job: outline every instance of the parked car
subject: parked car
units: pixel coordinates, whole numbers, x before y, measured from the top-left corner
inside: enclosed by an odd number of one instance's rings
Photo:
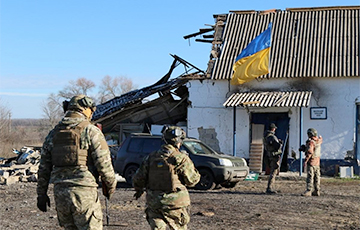
[[[197,189],[206,190],[212,189],[219,185],[226,187],[233,187],[240,181],[246,178],[249,171],[246,161],[242,158],[218,153],[204,143],[197,139],[191,138],[186,138],[180,150],[182,151],[186,151],[201,175],[201,181],[195,186]],[[139,167],[144,157],[160,148],[163,143],[161,136],[141,133],[142,134],[132,134],[122,144],[117,153],[114,163],[114,169],[119,175],[123,176],[128,184],[132,184],[132,178],[136,171]]]

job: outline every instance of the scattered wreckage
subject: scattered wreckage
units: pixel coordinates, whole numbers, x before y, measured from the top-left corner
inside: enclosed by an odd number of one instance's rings
[[[13,153],[17,154],[17,156],[5,159],[6,158],[0,158],[0,184],[7,185],[13,184],[17,182],[37,182],[37,174],[40,162],[40,147],[30,147],[24,146],[19,150],[13,149]]]

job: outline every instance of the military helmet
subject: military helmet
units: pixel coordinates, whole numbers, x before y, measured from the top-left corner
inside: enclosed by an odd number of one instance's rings
[[[273,128],[277,129],[277,126],[273,123],[270,124],[270,129],[274,129]]]
[[[313,128],[309,128],[307,131],[307,133],[308,137],[312,137],[317,136],[317,130]]]
[[[93,100],[89,97],[85,95],[77,95],[73,97],[72,97],[68,104],[67,109],[68,110],[82,111],[83,109],[90,108],[94,113],[96,106]]]
[[[181,143],[182,145],[184,138],[185,140],[186,135],[185,131],[179,127],[175,126],[164,126],[162,130],[162,132],[163,140],[167,143],[175,146],[177,143]]]

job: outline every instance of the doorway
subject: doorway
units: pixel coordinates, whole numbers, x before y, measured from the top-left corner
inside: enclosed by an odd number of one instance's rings
[[[287,140],[283,148],[284,149],[283,158],[280,167],[280,172],[284,172],[288,171],[288,136],[287,138],[289,127],[289,123],[290,117],[289,119],[288,113],[251,113],[251,123],[254,124],[262,124],[264,125],[264,129],[263,134],[264,135],[269,128],[270,124],[272,123],[276,124],[277,128],[275,134],[276,136],[284,142]],[[264,161],[263,163],[263,168],[266,168]]]

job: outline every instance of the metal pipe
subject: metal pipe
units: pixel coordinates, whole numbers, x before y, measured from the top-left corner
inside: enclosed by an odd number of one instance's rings
[[[233,156],[236,156],[236,106],[233,106]]]
[[[302,137],[303,133],[302,135],[303,127],[302,128],[303,124],[303,109],[304,108],[300,107],[300,116],[299,133],[300,136],[299,141],[300,139],[299,147],[301,146],[303,142]],[[302,176],[303,165],[302,162],[303,161],[302,157],[302,153],[303,152],[299,151],[299,156],[300,154],[299,158],[300,170],[299,175]]]
[[[356,103],[355,126],[355,153],[356,161],[359,162],[360,158],[360,145],[359,147],[360,141],[360,134],[359,136],[360,130],[359,131],[360,125],[360,104]],[[359,163],[356,165],[359,166]],[[360,171],[359,169],[359,173],[360,175]]]

